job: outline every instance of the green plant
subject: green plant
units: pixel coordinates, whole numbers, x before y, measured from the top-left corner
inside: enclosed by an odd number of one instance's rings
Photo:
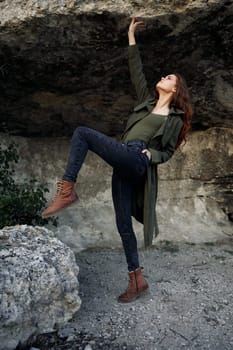
[[[48,190],[45,186],[40,184],[35,179],[25,179],[23,183],[16,183],[14,176],[15,172],[14,166],[19,160],[19,155],[17,149],[17,145],[13,141],[7,146],[0,145],[0,228],[18,224],[43,225],[50,222],[57,227],[57,218],[53,218],[43,219],[40,214],[46,203],[45,194]]]

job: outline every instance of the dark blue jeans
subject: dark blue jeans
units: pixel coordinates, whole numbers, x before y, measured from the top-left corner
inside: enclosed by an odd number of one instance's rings
[[[85,127],[78,127],[75,131],[72,138],[70,154],[66,170],[62,179],[75,182],[85,158],[89,149],[98,155],[111,166],[113,167],[112,186],[112,195],[116,218],[117,227],[121,237],[129,270],[132,271],[139,267],[139,263],[136,237],[132,226],[131,207],[131,199],[133,188],[138,182],[143,181],[149,162],[148,157],[140,151],[147,148],[145,143],[139,140],[131,141],[125,144],[118,142],[111,138],[95,130]]]

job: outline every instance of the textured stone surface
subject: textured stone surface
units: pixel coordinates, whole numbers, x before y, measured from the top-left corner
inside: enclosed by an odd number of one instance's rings
[[[211,128],[205,131],[195,132],[189,135],[187,144],[183,147],[182,151],[177,153],[169,162],[159,167],[160,171],[160,180],[158,208],[162,238],[165,239],[185,240],[195,242],[200,242],[222,238],[233,235],[233,175],[233,129],[219,128]]]
[[[205,131],[194,132],[189,135],[186,145],[168,162],[159,166],[159,191],[157,208],[160,233],[157,240],[189,241],[193,242],[214,241],[233,235],[232,221],[233,209],[233,188],[232,175],[233,153],[233,130],[226,128],[212,128]],[[86,160],[78,178],[76,187],[80,200],[77,204],[59,213],[59,228],[52,228],[60,239],[77,251],[90,247],[114,247],[122,246],[116,228],[111,196],[111,168],[97,156],[89,152]],[[50,191],[48,199],[52,197],[55,192],[55,180],[63,175],[71,140],[64,138],[27,139],[20,137],[14,137],[15,141],[20,145],[19,149],[23,159],[18,165],[17,174],[19,182],[26,176],[34,176],[40,181],[48,183]],[[140,247],[143,245],[142,226],[134,221]]]
[[[19,135],[70,135],[76,125],[86,125],[96,128],[110,135],[119,135],[122,131],[128,115],[132,107],[134,94],[130,83],[127,62],[127,30],[130,15],[135,14],[144,18],[147,28],[138,34],[138,39],[151,91],[154,83],[159,77],[172,71],[179,71],[185,76],[192,91],[195,110],[193,125],[195,129],[205,129],[211,126],[224,126],[228,127],[232,125],[232,93],[233,85],[232,32],[233,1],[204,0],[150,1],[122,1],[28,0],[0,1],[0,18],[1,22],[0,41],[0,112],[11,133]]]
[[[24,343],[30,336],[34,334],[52,331],[57,326],[61,326],[69,320],[79,310],[81,302],[78,292],[78,283],[77,276],[79,272],[79,268],[76,264],[74,255],[72,251],[55,237],[52,232],[45,228],[22,225],[13,227],[5,228],[0,231],[0,262],[1,266],[0,277],[0,350],[15,349],[19,342]]]
[[[175,71],[183,73],[192,92],[194,108],[193,131],[189,136],[187,145],[170,161],[159,167],[160,175],[158,209],[160,232],[158,239],[200,241],[220,239],[232,233],[232,192],[232,137],[233,85],[232,34],[233,2],[213,0],[132,1],[50,0],[2,0],[0,4],[0,90],[0,109],[1,117],[11,134],[22,136],[18,138],[22,158],[17,170],[18,179],[32,175],[41,181],[49,183],[49,199],[53,196],[55,180],[63,175],[70,144],[70,136],[77,125],[87,125],[114,137],[118,138],[133,107],[135,95],[130,82],[127,61],[127,31],[130,16],[136,15],[144,19],[146,28],[136,34],[151,92],[154,83],[162,75]],[[60,223],[56,235],[77,250],[87,247],[100,246],[115,246],[121,244],[116,230],[110,190],[111,169],[98,158],[90,153],[80,174],[77,187],[81,201],[60,214]],[[135,224],[140,246],[143,240],[141,225]]]
[[[73,335],[74,339],[70,341],[61,337],[61,333],[39,336],[34,345],[42,350],[76,350],[85,350],[85,345],[89,344],[93,350],[186,350],[232,350],[233,346],[232,326],[233,322],[233,282],[232,278],[233,258],[233,240],[228,240],[222,243],[212,244],[193,244],[161,242],[151,249],[139,252],[140,261],[144,268],[144,273],[150,286],[150,290],[148,294],[127,305],[120,305],[115,298],[123,291],[127,284],[127,276],[125,260],[122,252],[106,250],[84,252],[77,254],[77,261],[80,268],[80,295],[82,295],[82,307],[76,316],[69,325],[69,333]]]

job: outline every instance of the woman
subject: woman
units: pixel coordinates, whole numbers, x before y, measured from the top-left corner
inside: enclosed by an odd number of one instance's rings
[[[142,268],[139,263],[136,237],[132,225],[132,215],[139,221],[144,224],[144,238],[146,247],[151,245],[154,231],[158,234],[155,212],[155,207],[157,192],[157,164],[167,161],[185,138],[185,135],[190,127],[192,111],[187,87],[180,74],[171,74],[163,78],[156,84],[155,91],[157,100],[149,94],[146,81],[143,73],[141,60],[135,39],[135,32],[137,28],[143,26],[143,22],[132,19],[128,30],[129,46],[129,66],[131,79],[137,93],[138,103],[128,121],[121,143],[97,131],[84,127],[78,127],[73,135],[70,154],[65,174],[62,179],[58,181],[57,193],[49,207],[42,213],[43,217],[51,216],[75,202],[78,198],[74,190],[77,175],[83,163],[88,150],[93,151],[113,167],[112,184],[112,194],[117,227],[122,240],[128,266],[129,283],[125,292],[118,297],[118,302],[130,302],[148,289],[148,284],[142,274]]]

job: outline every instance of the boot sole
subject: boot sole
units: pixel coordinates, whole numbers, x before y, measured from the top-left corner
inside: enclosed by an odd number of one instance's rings
[[[142,296],[144,296],[148,294],[149,294],[149,287],[143,291],[139,293],[134,297],[129,300],[121,300],[117,299],[118,302],[123,304],[125,303],[129,303],[136,300],[138,298]]]
[[[41,214],[42,218],[47,218],[53,216],[64,209],[65,209],[73,205],[79,200],[78,197],[74,200],[74,201],[63,207],[57,210],[52,213],[44,215],[43,214],[42,212],[42,216]]]

